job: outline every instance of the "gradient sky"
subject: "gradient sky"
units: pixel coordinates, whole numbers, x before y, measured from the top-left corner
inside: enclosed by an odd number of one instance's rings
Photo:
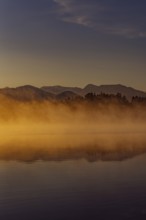
[[[13,87],[26,84],[31,84],[35,86],[53,85],[76,86],[84,87],[86,84],[91,83],[98,85],[103,84],[122,84],[146,91],[146,0],[50,0],[0,0],[0,87],[8,86]]]

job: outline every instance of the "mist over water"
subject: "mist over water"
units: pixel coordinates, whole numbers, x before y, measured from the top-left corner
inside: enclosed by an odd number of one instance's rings
[[[93,104],[86,102],[48,102],[50,101],[39,102],[35,101],[31,102],[21,102],[10,99],[1,99],[0,114],[0,159],[11,160],[29,161],[42,160],[53,160],[76,159],[83,158],[89,161],[104,160],[122,160],[146,152],[146,139],[145,135],[146,129],[146,115],[145,107],[141,107],[137,105],[132,107],[115,104],[101,105]]]

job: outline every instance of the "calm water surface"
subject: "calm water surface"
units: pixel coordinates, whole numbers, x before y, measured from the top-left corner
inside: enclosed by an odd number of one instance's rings
[[[30,161],[12,160],[0,160],[0,220],[72,220],[111,219],[122,220],[127,219],[136,220],[146,219],[146,155],[144,152],[140,154],[120,159],[115,160],[115,156],[107,157],[97,157],[97,151],[95,160],[90,160],[83,156],[76,158],[67,157],[63,158],[61,153],[61,160],[57,157],[51,159]]]

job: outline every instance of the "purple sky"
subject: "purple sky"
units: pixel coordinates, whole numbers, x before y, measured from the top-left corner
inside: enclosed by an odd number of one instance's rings
[[[47,85],[54,85],[59,84],[73,86],[83,86],[88,83],[101,84],[115,84],[119,83],[135,87],[146,91],[146,64],[145,60],[146,54],[146,0],[124,0],[120,1],[114,0],[25,0],[0,0],[0,48],[1,74],[0,87],[9,86],[16,86],[24,84],[30,84],[38,86]]]

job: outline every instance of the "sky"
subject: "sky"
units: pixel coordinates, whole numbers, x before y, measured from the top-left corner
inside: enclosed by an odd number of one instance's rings
[[[40,87],[50,85],[77,86],[82,87],[90,83],[98,85],[109,84],[122,84],[146,91],[146,0],[24,0],[0,0],[0,87],[14,87],[26,84],[32,85]]]

